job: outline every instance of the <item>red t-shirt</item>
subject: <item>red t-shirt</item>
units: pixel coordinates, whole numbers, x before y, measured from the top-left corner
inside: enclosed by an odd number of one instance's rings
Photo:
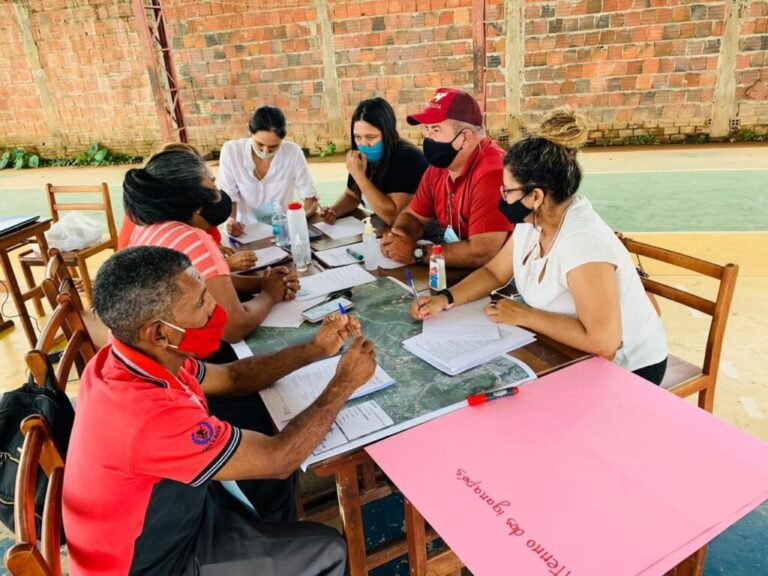
[[[129,246],[131,236],[137,225],[129,218],[126,215],[123,219],[118,236],[118,251]],[[206,231],[218,246],[222,243],[222,237],[218,227],[209,227]]]
[[[500,188],[503,183],[503,163],[504,151],[487,136],[481,142],[468,161],[461,175],[452,182],[448,170],[430,166],[424,174],[418,189],[410,205],[411,211],[424,218],[437,218],[441,227],[446,228],[450,222],[461,241],[475,235],[490,232],[511,232],[514,228],[499,210]]]
[[[63,496],[63,518],[69,552],[71,573],[78,575],[125,575],[130,572],[171,574],[190,553],[203,511],[208,482],[226,463],[238,447],[241,436],[240,430],[209,415],[206,400],[200,386],[205,374],[205,364],[195,359],[186,360],[177,377],[149,358],[119,341],[113,340],[88,365],[81,379],[74,426],[66,460]]]

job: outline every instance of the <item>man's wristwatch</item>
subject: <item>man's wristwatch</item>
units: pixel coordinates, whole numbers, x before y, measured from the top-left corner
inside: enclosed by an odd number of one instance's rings
[[[416,246],[413,251],[412,254],[414,258],[416,263],[420,264],[424,263],[424,259],[425,253],[424,249],[420,246]]]
[[[445,296],[448,302],[444,309],[447,310],[453,307],[454,305],[454,298],[452,294],[449,289],[444,289],[437,293],[440,295]]]

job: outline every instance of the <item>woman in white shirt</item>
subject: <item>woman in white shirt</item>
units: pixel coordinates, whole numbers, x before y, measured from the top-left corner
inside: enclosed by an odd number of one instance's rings
[[[285,210],[294,197],[294,191],[303,201],[305,210],[309,216],[318,208],[317,191],[302,150],[297,144],[284,140],[287,133],[285,116],[281,110],[274,106],[263,106],[256,110],[249,123],[251,137],[228,141],[223,146],[220,153],[218,185],[229,195],[233,203],[232,219],[227,224],[227,232],[233,236],[243,235],[245,225],[255,222],[260,218],[271,215],[275,201]]]
[[[517,227],[497,256],[454,287],[435,296],[420,299],[421,306],[412,305],[411,312],[416,319],[426,319],[455,304],[461,304],[487,296],[491,290],[506,284],[513,278],[525,304],[505,299],[487,307],[486,312],[492,320],[527,328],[579,349],[604,357],[657,384],[662,381],[666,367],[667,349],[663,326],[644,290],[629,254],[615,234],[596,213],[587,199],[577,193],[581,178],[581,169],[575,158],[566,148],[539,136],[529,136],[515,143],[505,155],[500,210]]]

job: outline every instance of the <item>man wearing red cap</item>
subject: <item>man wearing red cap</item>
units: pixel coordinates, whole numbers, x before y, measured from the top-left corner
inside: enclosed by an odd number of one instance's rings
[[[443,231],[441,241],[446,264],[453,267],[480,268],[498,253],[513,227],[498,209],[499,191],[503,183],[502,175],[504,151],[485,134],[482,111],[472,96],[463,91],[451,88],[439,88],[422,113],[408,116],[407,120],[410,125],[423,124],[426,128],[424,152],[430,166],[425,173],[410,205],[399,214],[390,232],[385,235],[382,244],[383,254],[405,264],[427,262],[431,252],[431,246],[417,246],[416,241],[421,238],[428,223],[435,217]]]

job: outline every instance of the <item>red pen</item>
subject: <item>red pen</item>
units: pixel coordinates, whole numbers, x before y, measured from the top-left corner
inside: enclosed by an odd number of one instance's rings
[[[519,392],[519,388],[516,386],[485,393],[478,394],[470,396],[467,399],[469,406],[476,406],[495,399],[515,395]]]

